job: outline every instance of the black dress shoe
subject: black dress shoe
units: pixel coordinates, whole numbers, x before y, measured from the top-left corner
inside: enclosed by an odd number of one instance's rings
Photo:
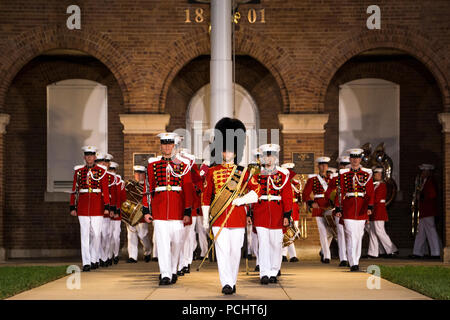
[[[180,271],[177,271],[177,275],[180,276],[184,276],[184,272],[182,270],[178,270]]]
[[[132,258],[128,258],[127,263],[137,263],[137,260],[136,260]]]
[[[296,257],[292,257],[292,259],[291,257],[289,261],[292,262],[297,262],[300,260]]]
[[[263,276],[260,280],[260,283],[264,285],[267,285],[269,282],[270,281],[268,277],[267,276]]]
[[[105,267],[105,262],[104,261],[100,259],[99,263],[100,267]]]
[[[176,274],[172,274],[171,284],[175,284],[176,283],[178,278]]]
[[[107,260],[107,262],[108,266],[112,266],[113,262],[112,264],[112,259],[111,258]]]
[[[279,269],[277,276],[281,276],[281,271]]]
[[[412,254],[413,255],[409,255],[408,258],[413,259],[423,259],[423,256],[420,256]]]
[[[277,278],[273,276],[269,278],[269,282],[272,283],[277,283]]]
[[[161,279],[159,283],[159,285],[170,285],[171,283],[171,279],[167,278],[169,277],[165,277]]]
[[[350,271],[355,272],[355,271],[359,271],[359,265],[353,265],[355,266],[351,266]]]
[[[114,257],[114,264],[118,264],[119,260],[119,259],[118,255],[117,257]]]
[[[153,257],[152,260],[152,261],[156,261],[157,263],[158,259],[157,257]]]
[[[288,260],[286,256],[283,256],[282,258],[282,262],[287,262]]]
[[[367,255],[367,258],[372,259],[377,259],[380,257],[369,255]]]
[[[438,260],[442,258],[439,256],[430,256],[429,259]]]
[[[91,266],[89,265],[84,265],[83,268],[83,272],[89,272],[91,270]]]
[[[260,270],[259,265],[256,265],[255,269],[253,270],[259,272]]]
[[[321,258],[322,260],[323,258],[323,254],[321,250],[319,253],[319,255]]]
[[[326,258],[327,259],[323,259],[322,263],[327,264],[331,263],[330,262],[330,259]]]
[[[93,270],[97,269],[99,264],[97,263],[91,263],[91,269]]]
[[[182,270],[184,274],[189,273],[190,273],[190,265],[188,265],[188,266],[183,268]]]
[[[144,260],[146,263],[150,262],[151,258],[151,255],[146,255],[144,256]]]
[[[236,285],[234,285],[233,288],[233,293],[236,293]]]
[[[233,293],[233,288],[230,287],[232,286],[226,285],[225,285],[222,290],[222,293],[226,294],[224,295],[229,295]]]
[[[344,260],[340,262],[339,267],[348,267],[349,265],[348,261]]]

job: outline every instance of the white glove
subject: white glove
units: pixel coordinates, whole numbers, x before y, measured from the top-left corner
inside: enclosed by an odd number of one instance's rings
[[[241,197],[239,197],[233,200],[232,205],[239,206],[246,204],[256,203],[258,200],[258,196],[255,191],[251,190],[250,192]]]
[[[299,228],[299,221],[294,221],[294,224],[297,229]]]
[[[205,229],[209,229],[209,212],[210,206],[201,206],[203,217],[203,226]]]

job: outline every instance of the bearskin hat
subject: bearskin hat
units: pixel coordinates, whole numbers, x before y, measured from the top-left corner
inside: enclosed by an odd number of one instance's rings
[[[214,163],[222,163],[222,157],[221,153],[224,151],[233,151],[236,155],[234,162],[237,164],[242,160],[243,154],[246,138],[246,130],[245,126],[239,119],[224,117],[217,122],[215,126],[214,140],[212,144],[211,155],[211,159],[214,159]]]

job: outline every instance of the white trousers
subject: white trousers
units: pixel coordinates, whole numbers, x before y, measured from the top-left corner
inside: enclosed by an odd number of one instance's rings
[[[295,246],[294,242],[289,245],[290,246],[284,247],[283,247],[282,251],[282,255],[287,257],[288,256],[290,257],[288,258],[297,257],[296,252]],[[299,221],[294,221],[294,223],[298,230],[299,226]]]
[[[380,252],[380,248],[379,243],[381,243],[381,247],[384,249],[387,254],[391,254],[397,251],[397,247],[393,244],[390,238],[387,234],[385,230],[385,221],[370,221],[369,236],[369,242],[368,255],[377,257]]]
[[[103,216],[78,216],[80,225],[81,252],[82,256],[82,260],[83,266],[98,262],[100,256],[101,234],[103,220]]]
[[[340,261],[348,261],[347,254],[347,250],[345,238],[345,234],[344,227],[343,225],[339,223],[340,218],[336,217],[334,217],[336,226],[337,226],[337,241],[338,245],[339,257]]]
[[[186,237],[184,242],[183,251],[183,259],[182,263],[181,268],[186,267],[191,264],[192,264],[193,258],[193,252],[195,249],[196,241],[196,237],[195,228],[197,217],[191,217],[192,221],[192,224],[185,227],[186,231]],[[181,270],[180,267],[179,270]]]
[[[157,258],[158,257],[157,253],[157,249],[155,235],[154,226],[155,228],[154,220],[153,223],[153,232],[152,237],[153,251],[153,255],[152,253],[153,258]]]
[[[155,241],[159,251],[158,254],[158,261],[160,272],[162,278],[167,277],[171,279],[173,274],[176,274],[181,249],[184,246],[182,241],[185,229],[182,220],[154,220]]]
[[[347,249],[348,263],[349,261],[350,266],[359,265],[359,261],[361,254],[362,240],[364,233],[364,231],[366,220],[344,219],[344,227],[346,239]]]
[[[427,217],[419,219],[418,230],[416,236],[413,250],[413,254],[419,256],[423,256],[427,250],[426,246],[428,241],[430,248],[430,252],[432,256],[440,256],[440,241],[437,232],[435,224],[435,216]]]
[[[102,223],[101,238],[101,257],[100,255],[101,260],[106,261],[108,258],[110,250],[111,242],[111,219],[109,218],[104,218]]]
[[[282,229],[270,229],[262,227],[256,227],[259,243],[259,256],[260,278],[265,276],[270,277],[276,277],[281,267],[282,257],[282,248],[283,234]]]
[[[198,240],[200,248],[200,256],[203,257],[205,256],[208,250],[207,232],[205,228],[203,226],[203,217],[204,216],[201,215],[197,216],[195,230],[198,235]]]
[[[150,240],[148,234],[148,223],[138,223],[135,227],[131,226],[127,224],[127,233],[128,247],[127,245],[129,257],[135,260],[139,259],[138,258],[138,246],[139,240],[143,246],[144,251],[144,255],[150,255],[152,249]]]
[[[111,245],[110,254],[109,258],[119,257],[120,241],[121,225],[121,221],[119,220],[111,220]]]
[[[228,285],[232,287],[236,284],[239,268],[241,253],[241,249],[243,246],[245,232],[245,228],[223,228],[215,243],[215,247],[220,281],[222,286]],[[221,227],[212,227],[213,234],[216,235],[220,228]]]
[[[323,257],[323,259],[331,259],[330,245],[333,238],[331,234],[329,232],[324,218],[322,217],[316,217],[316,220],[318,228],[319,233],[320,241]]]
[[[256,257],[256,265],[259,265],[259,258],[258,260],[259,254],[259,248],[258,235],[252,231],[251,234],[252,234],[251,239],[252,254]]]

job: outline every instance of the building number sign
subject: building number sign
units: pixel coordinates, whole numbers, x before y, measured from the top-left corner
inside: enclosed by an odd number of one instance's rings
[[[202,8],[197,8],[193,9],[185,9],[185,19],[184,23],[201,23],[205,21],[205,10]],[[261,9],[257,10],[253,8],[247,10],[246,16],[247,20],[250,24],[259,23],[266,23],[265,16],[265,9]],[[233,19],[234,23],[238,23],[242,16],[241,12],[237,11],[234,15]]]

